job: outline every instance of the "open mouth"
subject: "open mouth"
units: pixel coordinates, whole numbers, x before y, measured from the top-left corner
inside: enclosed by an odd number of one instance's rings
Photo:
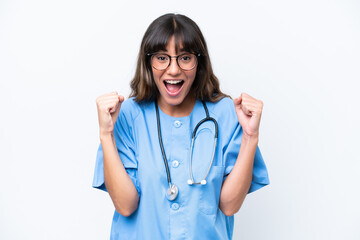
[[[184,80],[164,80],[165,87],[167,91],[170,95],[177,95],[181,90],[184,83]]]

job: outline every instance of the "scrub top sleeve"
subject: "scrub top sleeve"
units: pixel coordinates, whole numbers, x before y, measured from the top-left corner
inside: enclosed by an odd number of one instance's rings
[[[104,181],[104,177],[103,158],[103,153],[101,143],[100,145],[97,152],[95,169],[93,181],[92,186],[99,189],[107,192]]]
[[[243,132],[240,124],[238,124],[228,145],[224,153],[225,165],[225,171],[224,182],[228,175],[229,175],[235,164],[240,150],[242,136]],[[253,171],[252,182],[250,188],[248,192],[249,193],[253,192],[269,184],[269,179],[267,169],[261,153],[259,147],[257,146],[255,155],[254,160]]]
[[[115,141],[120,158],[124,166],[136,189],[140,196],[140,186],[137,177],[137,167],[138,165],[135,152],[135,142],[133,136],[133,128],[132,124],[133,122],[130,116],[130,114],[126,114],[122,107],[114,127],[114,135]],[[101,143],[97,153],[95,170],[93,182],[93,187],[106,191],[107,191],[105,186],[104,179],[103,157],[103,153]]]

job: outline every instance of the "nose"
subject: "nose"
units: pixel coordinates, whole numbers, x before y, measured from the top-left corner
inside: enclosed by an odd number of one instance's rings
[[[177,74],[181,73],[181,69],[178,65],[176,59],[176,57],[172,57],[171,60],[170,64],[167,69],[167,72],[172,75],[179,75]]]

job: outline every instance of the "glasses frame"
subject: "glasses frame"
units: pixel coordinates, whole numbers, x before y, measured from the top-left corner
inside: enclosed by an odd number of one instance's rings
[[[148,53],[147,56],[151,57],[150,61],[150,65],[155,69],[161,71],[163,71],[167,69],[171,64],[172,58],[176,58],[176,62],[179,68],[183,70],[184,71],[188,71],[192,70],[197,66],[198,62],[198,58],[200,55],[200,53],[183,53],[179,55],[173,56],[171,56],[168,54],[160,52],[157,52],[153,53]],[[157,54],[162,54],[168,56],[170,60],[168,66],[162,69],[159,69],[153,66],[152,61],[153,56]],[[178,61],[179,57],[187,54],[192,54],[194,55],[196,59],[196,63],[194,65],[191,69],[183,69],[180,65]]]

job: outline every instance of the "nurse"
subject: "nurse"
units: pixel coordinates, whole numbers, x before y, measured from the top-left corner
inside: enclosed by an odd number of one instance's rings
[[[232,100],[220,90],[218,80],[213,72],[205,40],[198,26],[188,17],[178,14],[166,14],[153,21],[145,33],[140,48],[135,76],[131,82],[131,96],[126,100],[116,92],[109,93],[96,98],[100,135],[100,145],[97,155],[93,186],[109,193],[115,208],[111,231],[111,240],[155,239],[232,239],[234,220],[233,216],[240,208],[247,194],[269,184],[267,170],[258,146],[259,128],[263,105],[262,101],[256,99],[245,93]],[[195,126],[207,116],[215,120],[203,122],[193,134]]]

